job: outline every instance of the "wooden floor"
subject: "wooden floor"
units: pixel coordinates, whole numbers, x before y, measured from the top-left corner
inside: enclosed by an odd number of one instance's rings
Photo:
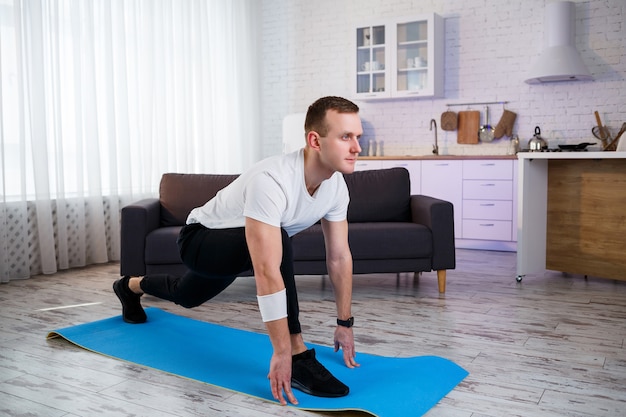
[[[583,417],[626,416],[626,282],[548,272],[524,277],[523,283],[515,283],[515,253],[457,250],[457,270],[449,271],[446,295],[438,295],[436,273],[426,273],[415,283],[411,274],[356,276],[354,290],[355,333],[358,351],[376,354],[402,356],[437,355],[452,359],[471,373],[468,377],[428,413],[428,417],[578,416]],[[85,351],[59,339],[46,340],[47,331],[120,314],[121,310],[110,286],[118,274],[118,264],[108,264],[0,285],[0,416],[332,416],[365,414],[312,413],[278,405]],[[244,329],[263,331],[254,296],[254,281],[250,278],[241,278],[221,295],[198,309],[189,310],[146,296],[142,303],[184,315]],[[328,345],[332,344],[334,305],[330,286],[319,277],[298,277],[302,319],[306,341]]]

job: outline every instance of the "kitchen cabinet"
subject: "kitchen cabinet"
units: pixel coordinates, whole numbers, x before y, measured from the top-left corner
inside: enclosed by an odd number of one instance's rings
[[[356,29],[355,41],[353,45],[353,86],[355,99],[370,100],[394,98],[421,97],[435,97],[443,95],[444,26],[443,19],[437,13],[426,14],[360,25]]]
[[[353,83],[357,97],[378,98],[386,98],[390,97],[391,85],[391,73],[390,71],[391,65],[386,65],[391,62],[390,51],[391,47],[389,43],[389,29],[387,25],[383,24],[375,24],[373,25],[362,25],[356,29],[356,42],[354,48],[356,54],[354,60],[356,67],[354,71],[355,78]]]
[[[518,237],[518,197],[518,164],[519,164],[517,160],[513,160],[513,213],[512,236],[512,241],[517,243]],[[517,250],[517,244],[516,244],[513,250]]]
[[[519,220],[517,262],[517,280],[521,281],[525,274],[542,273],[546,269],[620,280],[626,280],[626,260],[624,253],[626,238],[624,231],[624,202],[626,198],[626,152],[522,152],[518,153]]]
[[[437,198],[451,202],[454,208],[455,238],[459,239],[462,235],[462,184],[462,161],[458,160],[423,160],[421,168],[421,194]]]
[[[386,168],[401,167],[406,169],[409,173],[411,187],[410,190],[412,195],[416,195],[421,194],[421,161],[415,160],[408,160],[404,161],[394,160],[382,160],[382,169]]]
[[[356,164],[355,165],[355,171],[372,170],[378,169],[382,169],[382,162],[384,161],[378,160],[357,160]]]
[[[513,202],[513,161],[473,161],[463,161],[463,239],[479,239],[511,241],[512,237]]]

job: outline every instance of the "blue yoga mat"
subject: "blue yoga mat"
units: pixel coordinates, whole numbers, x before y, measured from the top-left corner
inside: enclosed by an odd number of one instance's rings
[[[277,403],[272,397],[267,377],[272,350],[268,335],[225,327],[175,315],[156,308],[147,308],[148,322],[138,325],[126,324],[120,316],[52,331],[47,338],[62,337],[74,344],[91,351],[203,382]],[[468,375],[467,371],[447,359],[431,356],[396,358],[357,353],[360,368],[350,369],[343,364],[342,354],[328,347],[308,344],[316,350],[317,358],[339,379],[350,387],[350,395],[339,398],[323,398],[311,396],[296,390],[294,392],[299,402],[297,408],[315,411],[336,411],[353,410],[362,411],[379,417],[408,416],[419,416],[424,414]]]

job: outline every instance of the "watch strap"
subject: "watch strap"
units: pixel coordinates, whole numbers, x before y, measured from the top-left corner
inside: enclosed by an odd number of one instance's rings
[[[354,317],[351,317],[347,320],[343,320],[337,319],[337,325],[349,328],[353,326],[354,324]]]

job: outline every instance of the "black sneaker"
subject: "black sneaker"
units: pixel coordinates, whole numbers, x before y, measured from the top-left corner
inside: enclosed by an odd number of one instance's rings
[[[292,371],[291,386],[296,389],[311,395],[321,397],[339,397],[346,396],[349,392],[349,388],[337,379],[319,362],[315,359],[315,350],[311,349],[292,357]]]
[[[147,319],[146,314],[141,305],[140,300],[141,295],[134,293],[129,287],[130,276],[125,276],[113,283],[113,290],[121,302],[123,310],[122,312],[123,320],[128,323],[135,324],[144,323]]]

